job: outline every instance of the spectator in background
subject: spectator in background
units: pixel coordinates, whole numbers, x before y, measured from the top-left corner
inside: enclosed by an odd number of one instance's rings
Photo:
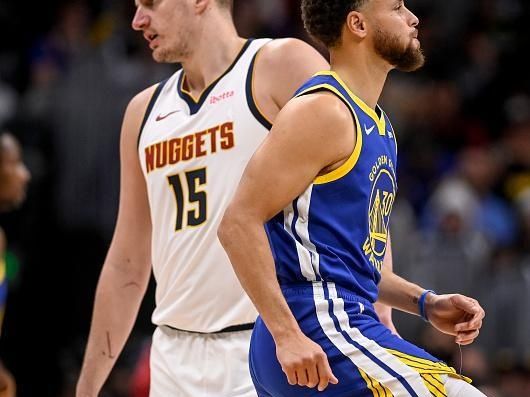
[[[14,136],[6,132],[0,133],[0,211],[9,211],[19,206],[25,198],[26,188],[30,178],[30,174],[22,159],[22,151],[20,145]],[[0,227],[0,327],[4,315],[7,292],[6,267],[5,257],[6,247],[6,240],[2,229]],[[8,370],[0,363],[0,397],[14,397],[16,387],[14,379]]]
[[[427,214],[432,215],[432,227],[426,235],[425,240],[418,248],[419,254],[417,274],[417,280],[430,288],[440,291],[459,290],[466,294],[472,294],[474,282],[481,271],[488,262],[488,256],[491,251],[491,247],[487,240],[481,232],[473,228],[474,222],[479,212],[479,203],[476,196],[468,184],[459,177],[450,177],[441,183],[430,199],[427,205]],[[459,277],[453,277],[456,273]]]
[[[19,143],[13,135],[7,132],[0,133],[0,211],[6,211],[11,210],[21,205],[25,198],[26,194],[26,188],[30,178],[30,174],[22,159],[22,151]]]

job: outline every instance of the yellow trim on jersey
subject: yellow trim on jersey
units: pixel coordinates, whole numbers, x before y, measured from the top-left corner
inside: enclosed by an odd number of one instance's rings
[[[182,92],[188,95],[192,100],[195,104],[198,104],[203,94],[210,85],[207,85],[200,93],[198,97],[198,99],[188,90],[184,88],[184,84],[186,79],[186,76],[183,70],[183,75],[181,81],[180,88],[181,92]]]
[[[315,76],[322,75],[328,75],[333,77],[346,91],[350,96],[355,103],[367,114],[371,117],[378,127],[378,131],[381,136],[386,136],[386,120],[384,116],[384,113],[381,108],[381,118],[377,115],[376,111],[369,106],[361,99],[353,93],[342,79],[336,72],[332,71],[322,71],[315,74]]]
[[[232,69],[239,60],[243,53],[248,47],[250,43],[248,38],[238,52],[237,56],[235,57],[233,61],[228,68],[225,69],[225,71],[209,84],[206,85],[200,93],[196,99],[192,93],[188,90],[184,88],[184,83],[187,77],[182,69],[182,77],[180,87],[181,92],[187,94],[192,100],[196,104],[200,103],[204,94],[208,89],[216,84],[226,75],[228,71]]]
[[[367,386],[372,392],[375,397],[393,397],[393,395],[389,389],[375,379],[371,377],[358,367],[358,370],[362,377],[365,381]]]
[[[342,165],[326,174],[316,177],[313,184],[323,184],[335,181],[341,178],[353,169],[359,159],[362,147],[362,141],[363,139],[362,132],[359,121],[354,109],[341,92],[331,85],[327,84],[320,84],[307,89],[298,94],[300,96],[323,88],[332,92],[339,96],[350,109],[354,117],[356,126],[356,140],[354,148],[351,155]]]
[[[256,64],[263,48],[262,46],[256,53],[254,57],[254,60],[252,69],[251,82],[251,92],[252,100],[256,108],[259,113],[269,124],[273,125],[273,123],[263,112],[258,104],[254,95],[254,87]]]

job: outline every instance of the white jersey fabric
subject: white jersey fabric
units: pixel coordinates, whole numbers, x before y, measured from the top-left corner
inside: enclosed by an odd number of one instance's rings
[[[156,283],[156,308],[152,317],[153,323],[195,332],[214,332],[230,327],[254,322],[257,314],[251,302],[244,292],[217,237],[217,229],[224,212],[236,189],[246,165],[270,128],[270,123],[261,115],[252,97],[252,79],[254,62],[259,50],[270,39],[248,40],[233,63],[223,75],[203,91],[200,97],[194,99],[186,90],[186,77],[181,69],[166,81],[159,84],[148,107],[138,144],[139,155],[146,182],[152,222],[152,263]]]

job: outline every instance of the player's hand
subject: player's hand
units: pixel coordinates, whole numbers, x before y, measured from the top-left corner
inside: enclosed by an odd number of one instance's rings
[[[321,347],[301,333],[286,336],[276,340],[276,350],[278,359],[290,385],[298,385],[313,388],[318,387],[319,392],[325,390],[330,382],[332,384],[337,384],[338,380],[333,374],[326,355]]]
[[[477,300],[462,295],[454,294],[439,295],[429,294],[426,300],[426,312],[429,320],[434,327],[447,334],[456,336],[455,342],[462,345],[466,345],[470,344],[478,337],[484,316],[485,312]]]

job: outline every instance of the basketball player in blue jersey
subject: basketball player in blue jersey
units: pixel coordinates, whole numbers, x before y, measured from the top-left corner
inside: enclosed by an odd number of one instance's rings
[[[260,313],[251,340],[250,369],[259,397],[316,396],[380,397],[431,396],[471,397],[484,395],[453,369],[423,350],[395,336],[379,320],[372,305],[377,300],[407,312],[420,315],[440,331],[454,336],[457,344],[468,345],[478,336],[485,312],[476,300],[457,294],[437,295],[399,277],[382,264],[391,260],[391,244],[388,225],[397,189],[397,156],[396,135],[387,116],[377,104],[389,70],[414,71],[425,62],[417,36],[418,18],[399,0],[302,0],[302,9],[306,29],[330,49],[331,70],[317,74],[302,86],[278,116],[271,132],[251,160],[220,226],[219,235],[241,282]]]
[[[238,36],[232,20],[232,0],[136,0],[136,13],[131,26],[144,34],[156,62],[180,63],[183,67],[166,80],[147,89],[132,99],[125,113],[121,136],[121,187],[119,211],[115,232],[98,284],[90,334],[76,393],[77,397],[93,397],[98,395],[130,333],[152,269],[156,280],[156,307],[151,320],[156,325],[151,350],[151,397],[244,397],[256,395],[248,369],[248,350],[251,332],[257,313],[239,283],[217,236],[217,229],[225,209],[237,186],[246,164],[267,133],[279,110],[293,95],[298,87],[318,70],[328,68],[328,64],[312,47],[298,40],[247,40]]]

